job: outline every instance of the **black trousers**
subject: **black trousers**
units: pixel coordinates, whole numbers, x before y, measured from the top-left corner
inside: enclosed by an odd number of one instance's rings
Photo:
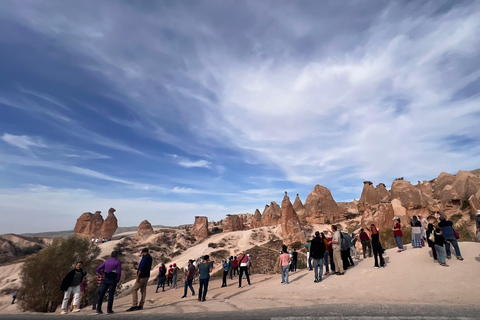
[[[223,273],[222,286],[227,286],[226,282],[227,274],[228,276],[228,271],[223,271]]]
[[[380,260],[380,267],[383,267],[385,264],[385,262],[382,254],[383,250],[381,246],[380,242],[372,242],[372,244],[374,255],[375,264],[374,266],[378,267],[378,256]]]
[[[207,291],[208,291],[208,287],[209,279],[208,278],[206,279],[199,279],[199,292],[198,299],[203,299],[203,301],[206,297]]]
[[[247,271],[248,268],[246,266],[244,267],[241,266],[240,268],[239,277],[239,287],[241,287],[242,283],[242,279],[244,272],[246,275],[247,281],[250,286],[250,281],[248,272]]]
[[[184,290],[184,294],[185,298],[187,295],[187,290],[189,287],[192,293],[192,295],[195,295],[195,292],[193,287],[192,284],[193,279],[191,280],[187,280],[185,281]]]
[[[107,312],[112,312],[113,310],[113,303],[115,291],[117,283],[117,274],[112,272],[108,273],[106,273],[105,276],[102,289],[98,298],[97,303],[97,311],[101,311],[104,296],[105,296],[107,289],[109,292],[107,307]]]

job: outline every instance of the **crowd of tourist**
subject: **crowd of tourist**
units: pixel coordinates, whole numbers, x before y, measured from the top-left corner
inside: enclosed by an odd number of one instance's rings
[[[322,282],[323,278],[329,275],[344,275],[349,268],[355,266],[353,259],[359,259],[356,242],[360,240],[364,260],[373,256],[375,268],[386,268],[386,263],[383,257],[385,251],[379,230],[375,224],[371,224],[367,231],[362,228],[359,234],[350,233],[336,225],[331,225],[331,230],[322,232],[316,231],[313,239],[307,243],[307,268],[314,273],[314,283]],[[425,242],[431,250],[433,261],[444,267],[448,267],[446,260],[452,258],[452,245],[457,259],[463,260],[458,242],[459,236],[443,211],[436,212],[437,221],[430,222],[420,215],[412,217],[410,224],[411,230],[411,244],[413,249],[425,247]],[[121,261],[117,259],[118,253],[113,251],[109,259],[103,262],[96,270],[96,287],[94,291],[92,308],[98,314],[102,314],[102,305],[104,297],[108,291],[107,313],[114,313],[113,308],[114,293],[121,276]],[[198,274],[198,301],[206,302],[210,276],[214,266],[208,254],[197,260],[190,259],[185,267],[184,291],[182,298],[187,298],[188,288],[195,295],[193,284]],[[80,260],[64,278],[60,288],[64,293],[61,314],[80,311],[80,298],[86,287],[86,274],[82,268],[83,264]],[[132,293],[132,305],[126,312],[142,310],[146,299],[146,290],[151,271],[153,261],[148,249],[144,248],[141,252],[142,258],[138,267]],[[238,256],[232,256],[222,259],[221,267],[222,275],[222,287],[227,287],[227,278],[233,281],[233,277],[238,276],[238,287],[242,288],[242,278],[250,285],[250,269],[252,262],[249,254],[244,251]],[[286,245],[282,245],[279,258],[279,268],[281,272],[281,284],[289,285],[289,273],[297,271],[298,255],[296,249],[289,251]],[[180,270],[175,263],[169,265],[168,270],[162,262],[158,271],[157,294],[160,288],[165,292],[165,283],[173,289],[177,289],[177,281]],[[400,217],[394,217],[391,229],[398,249],[397,253],[404,252],[402,225]],[[480,242],[480,210],[478,210],[475,221],[477,236]],[[73,299],[71,309],[67,306],[73,293]],[[138,298],[139,289],[141,294],[140,302]],[[15,292],[12,305],[17,297]]]

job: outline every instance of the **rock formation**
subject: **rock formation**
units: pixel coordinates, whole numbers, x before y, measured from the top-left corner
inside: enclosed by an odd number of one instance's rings
[[[480,210],[480,202],[476,196],[477,195],[471,195],[469,199],[469,202],[471,210],[471,214],[474,218],[476,215],[477,210]]]
[[[305,233],[299,219],[289,198],[286,191],[283,199],[281,208],[282,214],[282,225],[283,242],[288,245],[296,242],[305,243],[306,239]]]
[[[101,232],[102,238],[105,237],[103,238],[111,239],[116,231],[118,227],[118,222],[116,217],[114,213],[116,211],[114,208],[110,208],[108,212],[108,216],[107,217],[103,223],[101,228]]]
[[[275,226],[281,223],[282,221],[282,214],[280,206],[275,202],[273,200],[270,205],[266,205],[263,213],[262,214],[262,225],[265,226]]]
[[[154,230],[152,226],[149,222],[148,220],[143,220],[140,224],[134,237],[135,240],[139,241],[143,241],[147,240],[150,236],[154,234]]]
[[[260,212],[257,208],[254,214],[250,225],[252,229],[258,228],[263,226],[262,223],[262,217]]]
[[[197,216],[196,215],[194,224],[191,232],[197,241],[199,241],[203,240],[209,236],[208,225],[208,218],[205,216]]]
[[[459,170],[455,177],[455,180],[452,185],[453,189],[458,196],[460,200],[467,200],[472,194],[476,194],[480,188],[480,178],[468,171]]]
[[[423,181],[422,184],[419,180],[418,183],[415,187],[416,188],[428,196],[432,197],[433,195],[433,189],[431,184],[427,181]]]
[[[366,209],[362,216],[361,222],[362,226],[367,227],[373,223],[380,229],[391,227],[393,223],[393,218],[395,215],[392,203],[381,203],[371,207],[369,207]]]
[[[372,182],[370,181],[363,181],[364,185],[361,196],[359,202],[359,211],[362,212],[368,209],[369,206],[373,206],[379,203],[380,201],[380,197]]]
[[[96,211],[93,215],[91,212],[86,212],[81,215],[77,220],[74,230],[75,234],[78,236],[86,238],[102,238],[101,230],[104,220],[102,216],[100,211]]]
[[[391,202],[392,207],[394,215],[400,218],[402,223],[405,225],[405,224],[410,222],[411,219],[410,218],[407,213],[407,211],[405,207],[403,207],[401,201],[398,199],[393,199]]]
[[[442,172],[435,181],[434,186],[434,195],[438,198],[440,197],[446,185],[452,185],[455,180],[455,176],[445,172]]]
[[[376,188],[378,194],[381,202],[388,202],[391,200],[391,196],[389,191],[386,188],[385,184],[383,183],[379,183]]]
[[[299,197],[299,194],[297,194],[294,202],[293,207],[300,221],[306,221],[305,218],[304,213],[305,215],[305,209],[303,204]]]
[[[433,199],[428,196],[416,188],[409,182],[405,180],[395,180],[392,184],[391,191],[391,195],[392,199],[399,199],[404,207],[408,209],[415,209],[428,207],[428,206],[433,204]]]
[[[304,205],[305,209],[305,220],[310,223],[335,223],[341,219],[342,210],[341,210],[333,198],[329,189],[325,187],[320,185],[316,185],[314,189],[308,196],[306,200]]]
[[[243,219],[238,215],[227,215],[227,218],[223,220],[223,232],[228,232],[235,231],[244,230],[245,228],[243,221]]]

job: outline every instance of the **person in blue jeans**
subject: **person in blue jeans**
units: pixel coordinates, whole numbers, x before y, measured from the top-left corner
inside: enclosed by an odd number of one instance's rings
[[[314,283],[322,282],[323,266],[323,262],[326,249],[326,246],[323,240],[320,236],[320,232],[316,230],[315,234],[315,238],[312,240],[310,248],[310,255],[313,259],[315,280]]]
[[[324,258],[323,263],[325,266],[326,271],[324,275],[323,273],[323,276],[327,276],[329,273],[329,263],[328,265],[329,257],[329,252],[326,250],[324,254]],[[321,237],[324,242],[326,246],[326,249],[328,246],[328,241],[324,233],[325,232],[321,232]]]
[[[435,232],[434,233],[434,242],[436,253],[437,253],[438,261],[441,266],[448,267],[448,266],[445,259],[446,257],[444,247],[447,243],[444,238],[442,234],[442,232],[440,228],[436,228]]]
[[[208,286],[211,270],[212,272],[212,265],[209,261],[209,255],[205,255],[203,258],[203,262],[200,263],[198,267],[199,271],[199,290],[198,301],[202,301],[202,302],[206,301],[206,295],[208,290]]]
[[[400,218],[396,217],[394,217],[394,223],[392,228],[396,243],[396,244],[398,248],[397,252],[399,253],[404,251],[403,242],[402,237],[403,239],[403,234],[401,225]]]
[[[440,213],[440,221],[438,225],[441,229],[442,230],[442,234],[446,242],[445,245],[447,259],[451,259],[451,251],[450,244],[453,245],[457,259],[462,261],[464,260],[461,254],[456,237],[455,236],[455,232],[453,228],[453,224],[452,222],[447,220],[445,213],[442,210]]]
[[[282,282],[280,283],[287,285],[289,284],[288,279],[289,281],[289,264],[291,260],[289,253],[287,251],[287,246],[283,244],[280,259],[279,264],[281,271],[281,276]]]

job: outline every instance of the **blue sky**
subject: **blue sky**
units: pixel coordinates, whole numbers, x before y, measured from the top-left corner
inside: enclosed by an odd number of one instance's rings
[[[328,187],[337,201],[359,199],[364,180],[390,185],[393,179],[401,176],[410,181],[432,179],[440,173],[480,168],[480,109],[479,98],[480,74],[480,2],[471,1],[368,1],[343,3],[332,1],[0,1],[0,201],[0,234],[72,229],[79,214],[116,207],[120,226],[133,226],[147,218],[152,224],[176,225],[194,222],[194,215],[205,215],[216,221],[232,213],[252,213],[271,201],[280,202],[286,189],[292,200],[297,192],[303,201],[317,183]]]

